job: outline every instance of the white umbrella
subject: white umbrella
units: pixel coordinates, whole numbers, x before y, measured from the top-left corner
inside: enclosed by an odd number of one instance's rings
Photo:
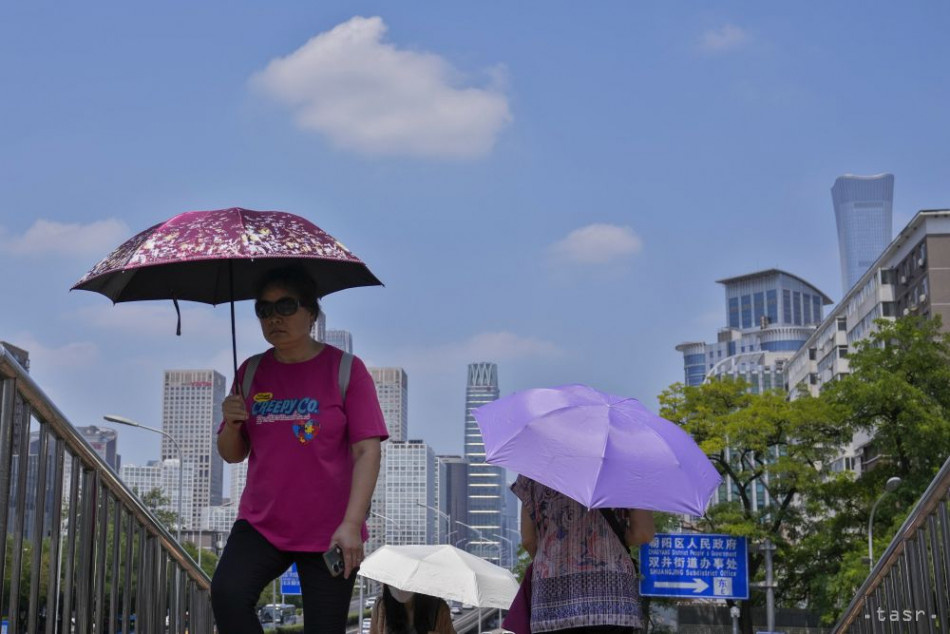
[[[361,564],[357,574],[403,590],[416,592],[486,608],[508,609],[519,588],[519,584],[510,571],[450,545],[409,545],[405,546],[383,546],[371,554]]]

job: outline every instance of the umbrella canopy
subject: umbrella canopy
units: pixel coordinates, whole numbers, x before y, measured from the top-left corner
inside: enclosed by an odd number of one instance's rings
[[[319,298],[345,288],[381,284],[364,263],[334,238],[305,218],[285,212],[230,208],[218,210],[185,212],[141,232],[121,245],[100,262],[71,288],[101,293],[115,302],[164,299],[179,300],[187,300],[213,304],[231,302],[232,340],[235,374],[237,365],[234,335],[234,301],[254,298],[260,280],[273,269],[292,264],[302,267],[316,283]]]
[[[89,271],[73,288],[98,292],[117,302],[162,299],[187,300],[213,304],[254,298],[258,281],[271,270],[292,263],[305,268],[316,283],[319,297],[347,288],[381,284],[364,263],[334,238],[308,220],[293,214],[277,211],[256,211],[239,208],[185,212],[141,232],[121,245]]]
[[[559,388],[525,390],[484,405],[473,412],[482,433],[488,463],[507,467],[571,497],[589,508],[631,508],[702,515],[721,478],[713,465],[688,434],[678,426],[652,413],[635,399],[608,394],[584,385],[568,385]]]
[[[450,545],[422,545],[390,546],[386,545],[376,550],[361,563],[357,574],[397,588],[470,604],[478,607],[508,609],[518,590],[519,584],[510,571]]]

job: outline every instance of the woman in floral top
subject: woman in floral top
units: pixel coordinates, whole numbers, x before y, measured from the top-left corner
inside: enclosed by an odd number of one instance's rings
[[[642,627],[636,575],[629,553],[600,511],[588,509],[576,501],[520,474],[511,489],[522,502],[521,529],[523,545],[533,559],[531,606],[531,633],[556,632],[619,634],[634,631]],[[619,509],[614,511],[621,525],[626,527],[625,538],[628,547],[646,543],[653,538],[654,525],[651,511]]]

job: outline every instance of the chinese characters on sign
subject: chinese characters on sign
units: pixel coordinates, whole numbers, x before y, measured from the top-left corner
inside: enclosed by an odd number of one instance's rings
[[[282,574],[280,578],[281,594],[286,595],[300,595],[301,593],[300,583],[295,562],[289,569]]]
[[[651,543],[642,545],[640,551],[641,576],[640,595],[653,596],[729,599],[745,599],[749,598],[748,573],[748,555],[746,538],[719,534],[676,533],[672,534],[657,534]]]

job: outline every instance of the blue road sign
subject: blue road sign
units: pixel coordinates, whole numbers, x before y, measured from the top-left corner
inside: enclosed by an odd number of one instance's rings
[[[295,562],[289,569],[282,574],[280,578],[281,592],[284,595],[301,595],[300,583]]]
[[[641,570],[640,595],[649,596],[730,599],[747,599],[749,595],[748,570],[748,555],[746,538],[719,534],[676,533],[672,534],[656,534],[651,542],[640,547],[640,562]]]

